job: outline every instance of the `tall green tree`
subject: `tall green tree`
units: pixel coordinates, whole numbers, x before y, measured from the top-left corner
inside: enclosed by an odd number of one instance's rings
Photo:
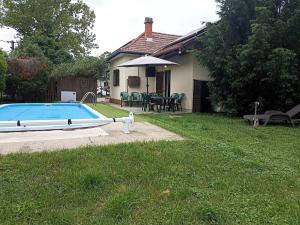
[[[73,59],[72,55],[66,50],[63,47],[61,42],[56,41],[52,38],[46,36],[40,35],[33,35],[23,40],[16,48],[12,53],[11,56],[16,58],[21,57],[34,57],[42,59],[45,63],[47,63],[50,68],[54,65],[56,65],[72,61]]]
[[[21,39],[25,39],[34,35],[40,36],[44,36],[52,38],[56,41],[61,42],[65,49],[69,51],[76,56],[87,54],[93,48],[98,46],[94,43],[95,35],[91,31],[94,25],[95,19],[95,13],[81,0],[71,1],[73,0],[21,0],[23,1],[15,0],[0,0],[0,23],[4,26],[10,27],[16,30],[18,35]]]
[[[22,40],[15,50],[10,54],[11,58],[9,61],[9,71],[12,76],[7,77],[5,92],[16,101],[25,102],[40,102],[45,100],[47,92],[48,76],[54,67],[62,63],[72,62],[73,58],[72,55],[66,50],[62,46],[61,42],[55,41],[53,38],[42,35],[36,35],[36,34]]]
[[[219,15],[221,20],[214,24],[208,24],[206,35],[200,39],[202,49],[197,54],[200,63],[205,64],[210,70],[211,76],[215,80],[210,84],[211,96],[212,100],[216,103],[224,106],[227,112],[234,114],[241,114],[249,111],[253,105],[253,102],[259,100],[265,110],[273,108],[285,110],[300,101],[300,17],[300,0],[294,0],[217,0],[220,8]]]
[[[5,88],[5,79],[7,71],[7,64],[5,54],[0,48],[0,100],[2,100],[2,95]]]

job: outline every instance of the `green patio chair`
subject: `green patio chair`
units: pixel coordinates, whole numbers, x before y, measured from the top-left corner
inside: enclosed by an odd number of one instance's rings
[[[164,101],[163,97],[159,96],[155,96],[158,98],[154,99],[151,99],[151,103],[154,111],[154,106],[156,106],[158,112],[161,112],[164,107]]]
[[[128,93],[129,92],[122,92],[120,93],[121,103],[121,107],[123,107],[123,103],[125,103],[126,106],[126,102],[129,106],[131,103],[131,98]]]
[[[181,94],[177,94],[177,99],[176,97],[175,103],[176,109],[182,111],[183,110],[182,107],[182,102],[185,95],[184,93],[179,93]]]
[[[150,110],[150,95],[145,92],[143,93],[141,93],[142,106],[142,110],[145,111],[146,111],[148,107]]]
[[[152,97],[160,97],[162,96],[158,93],[153,92],[148,94]]]
[[[172,93],[170,97],[171,99],[167,102],[166,106],[168,109],[168,111],[172,110],[174,113],[176,109],[176,102],[178,98],[179,94],[177,93],[173,93],[173,95]]]
[[[148,111],[153,110],[154,112],[154,107],[157,106],[157,102],[156,101],[152,101],[151,98],[152,97],[160,97],[155,94],[157,93],[150,93],[148,94],[144,92],[145,93],[141,93],[142,99],[142,109],[143,111],[147,111],[148,108]],[[159,112],[160,110],[160,108],[156,108],[158,109]]]
[[[141,94],[138,92],[132,92],[131,95],[131,106],[135,103],[137,104],[135,105],[140,105],[141,101]]]

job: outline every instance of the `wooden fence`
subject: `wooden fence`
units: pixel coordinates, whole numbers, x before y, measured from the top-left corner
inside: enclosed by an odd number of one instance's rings
[[[50,78],[48,85],[48,102],[59,101],[61,98],[61,91],[71,91],[76,92],[76,101],[80,101],[87,92],[92,92],[97,93],[97,80],[96,78],[84,77],[77,77],[73,76],[75,77],[66,77]],[[85,101],[90,102],[91,102],[93,98],[89,98]]]

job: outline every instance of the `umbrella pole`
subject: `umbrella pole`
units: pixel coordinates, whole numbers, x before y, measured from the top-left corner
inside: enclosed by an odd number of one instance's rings
[[[146,86],[147,96],[149,93],[149,85],[147,73],[147,71],[146,73],[147,69],[145,69],[146,82]]]
[[[147,78],[147,85],[146,83],[147,90],[147,94],[149,94],[149,89],[148,91],[149,85],[148,80],[148,76],[146,74]]]

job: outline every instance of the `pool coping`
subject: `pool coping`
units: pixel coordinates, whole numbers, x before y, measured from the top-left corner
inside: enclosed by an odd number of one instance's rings
[[[181,141],[185,139],[179,135],[155,125],[147,122],[136,122],[130,129],[130,134],[126,134],[121,131],[122,123],[111,123],[100,127],[67,131],[41,131],[29,132],[7,133],[0,133],[0,155],[4,155],[18,153],[48,152],[66,150],[75,150],[84,147],[100,147],[102,146],[129,143],[139,143],[157,141]],[[50,140],[46,140],[48,136]],[[124,149],[120,148],[121,152]]]

